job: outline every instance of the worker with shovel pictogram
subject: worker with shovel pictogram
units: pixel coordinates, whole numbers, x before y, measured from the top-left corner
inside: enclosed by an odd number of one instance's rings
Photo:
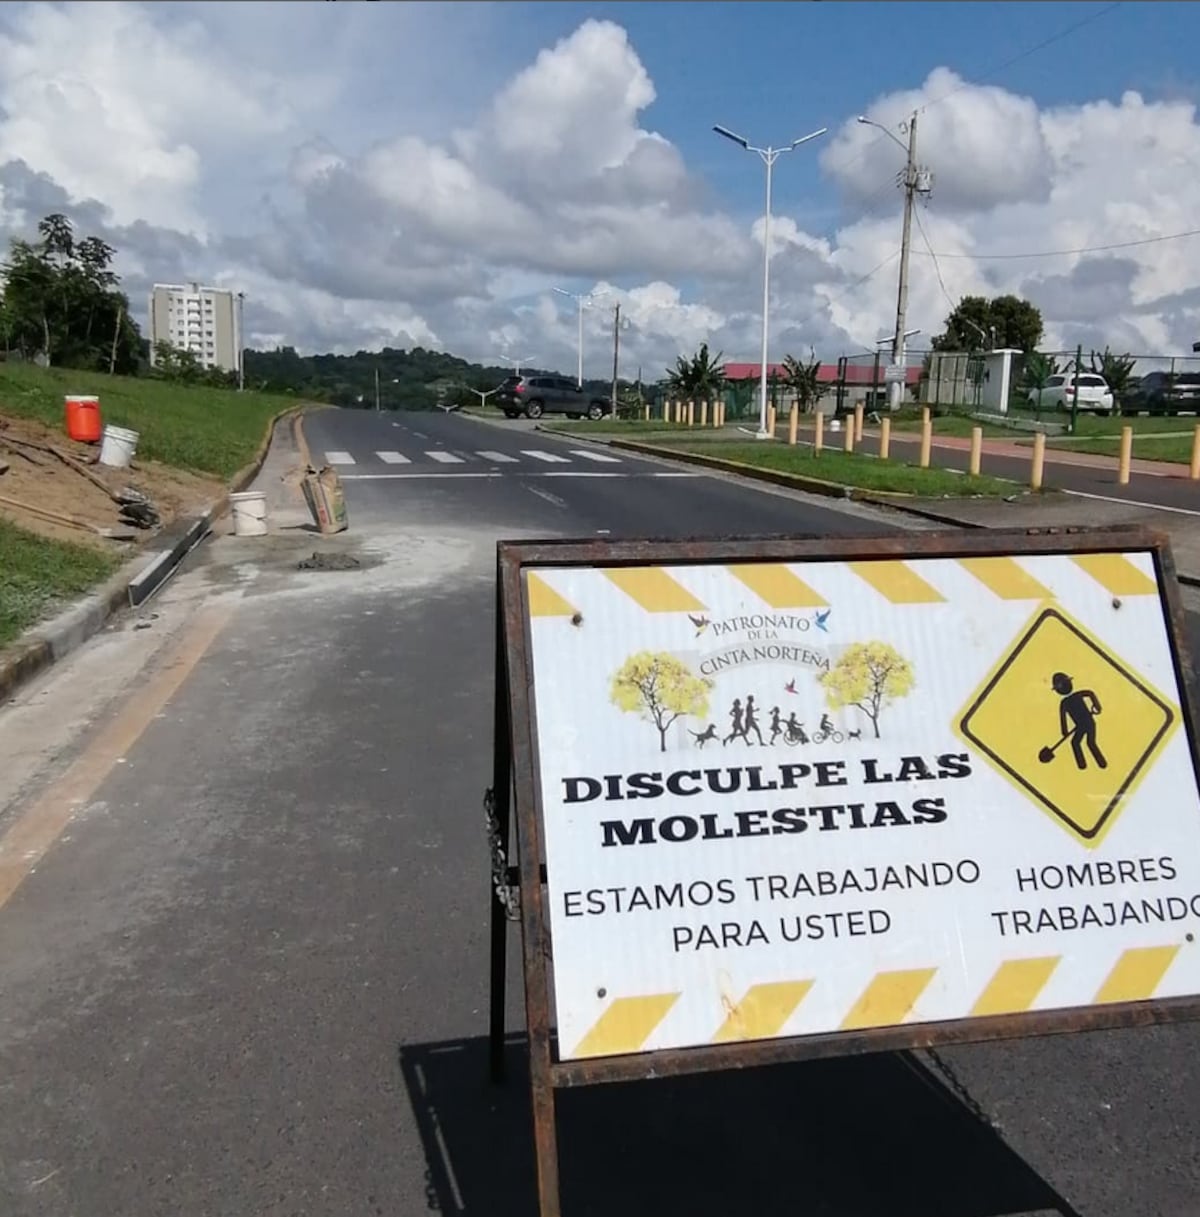
[[[1052,678],[1052,688],[1060,697],[1060,726],[1061,738],[1052,746],[1043,747],[1038,754],[1040,763],[1047,764],[1052,761],[1058,748],[1069,739],[1077,767],[1082,771],[1088,767],[1084,749],[1085,742],[1097,767],[1103,769],[1107,767],[1107,761],[1097,743],[1097,727],[1096,718],[1101,712],[1102,707],[1095,693],[1091,689],[1075,690],[1073,680],[1067,675],[1059,671]]]

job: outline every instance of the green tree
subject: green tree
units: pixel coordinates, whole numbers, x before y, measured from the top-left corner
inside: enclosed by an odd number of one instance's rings
[[[815,351],[810,347],[810,361],[804,364],[790,355],[785,356],[783,362],[783,374],[785,384],[796,400],[801,411],[806,413],[812,410],[823,394],[819,379],[820,362],[815,355]]]
[[[945,320],[945,331],[932,340],[933,350],[974,352],[993,348],[1010,348],[1030,352],[1036,348],[1043,334],[1043,321],[1040,311],[1031,303],[1013,295],[1003,295],[991,299],[981,296],[964,296]]]
[[[695,675],[688,665],[668,653],[643,651],[629,656],[611,680],[610,699],[622,712],[637,713],[645,720],[653,723],[659,734],[660,750],[665,752],[667,731],[678,718],[687,714],[701,719],[708,715],[711,681]]]
[[[1036,411],[1040,416],[1043,391],[1051,376],[1057,375],[1061,370],[1057,361],[1053,356],[1034,351],[1028,354],[1025,360],[1022,376],[1022,387],[1030,394],[1036,393],[1035,405]]]
[[[818,678],[825,691],[829,707],[835,710],[850,706],[857,708],[871,720],[876,739],[880,737],[879,718],[884,706],[909,694],[915,686],[915,676],[911,663],[889,644],[881,641],[851,644],[832,667]]]
[[[1123,394],[1128,387],[1137,360],[1130,354],[1115,355],[1107,346],[1099,356],[1093,349],[1090,356],[1091,370],[1095,373],[1102,376],[1113,394],[1116,411],[1120,412]]]
[[[39,241],[12,240],[3,270],[4,294],[0,320],[6,347],[30,359],[40,356],[48,363],[85,369],[109,369],[125,372],[136,371],[142,341],[130,314],[128,300],[119,289],[119,279],[110,267],[116,250],[99,238],[90,235],[77,242],[71,222],[57,212],[44,218],[38,225]]]
[[[726,381],[724,364],[721,353],[711,357],[707,343],[702,343],[696,354],[689,359],[683,356],[677,357],[675,368],[667,368],[667,378],[670,391],[684,397],[696,400],[713,400],[725,386]]]

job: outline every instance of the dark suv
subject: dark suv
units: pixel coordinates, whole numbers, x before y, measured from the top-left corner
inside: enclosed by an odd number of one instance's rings
[[[506,379],[496,393],[496,403],[508,418],[515,418],[523,414],[530,419],[537,419],[545,413],[565,413],[571,418],[599,419],[611,411],[608,397],[587,394],[570,379],[551,376],[513,376]]]
[[[1200,374],[1194,373],[1171,374],[1167,372],[1158,371],[1147,374],[1122,395],[1122,408],[1127,413],[1145,411],[1154,414],[1168,414],[1200,411]]]

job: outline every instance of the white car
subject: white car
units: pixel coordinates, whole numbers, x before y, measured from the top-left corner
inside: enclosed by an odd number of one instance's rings
[[[1044,408],[1070,410],[1077,382],[1078,393],[1077,409],[1108,416],[1114,409],[1114,395],[1102,376],[1092,373],[1079,373],[1077,380],[1073,373],[1063,373],[1049,377],[1041,394],[1041,403]],[[1030,392],[1030,400],[1037,401],[1037,390]]]

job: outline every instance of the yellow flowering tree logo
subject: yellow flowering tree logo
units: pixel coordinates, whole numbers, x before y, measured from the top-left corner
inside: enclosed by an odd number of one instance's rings
[[[915,686],[915,676],[911,663],[887,642],[872,641],[855,643],[848,647],[832,667],[817,679],[825,690],[828,706],[835,710],[847,707],[857,708],[870,720],[876,739],[880,738],[879,720],[883,707],[908,695]]]
[[[643,651],[628,657],[611,679],[610,699],[622,712],[635,713],[646,721],[653,723],[659,734],[660,750],[665,752],[667,732],[678,718],[689,715],[702,718],[708,715],[711,681],[696,675],[686,663],[667,653]]]

